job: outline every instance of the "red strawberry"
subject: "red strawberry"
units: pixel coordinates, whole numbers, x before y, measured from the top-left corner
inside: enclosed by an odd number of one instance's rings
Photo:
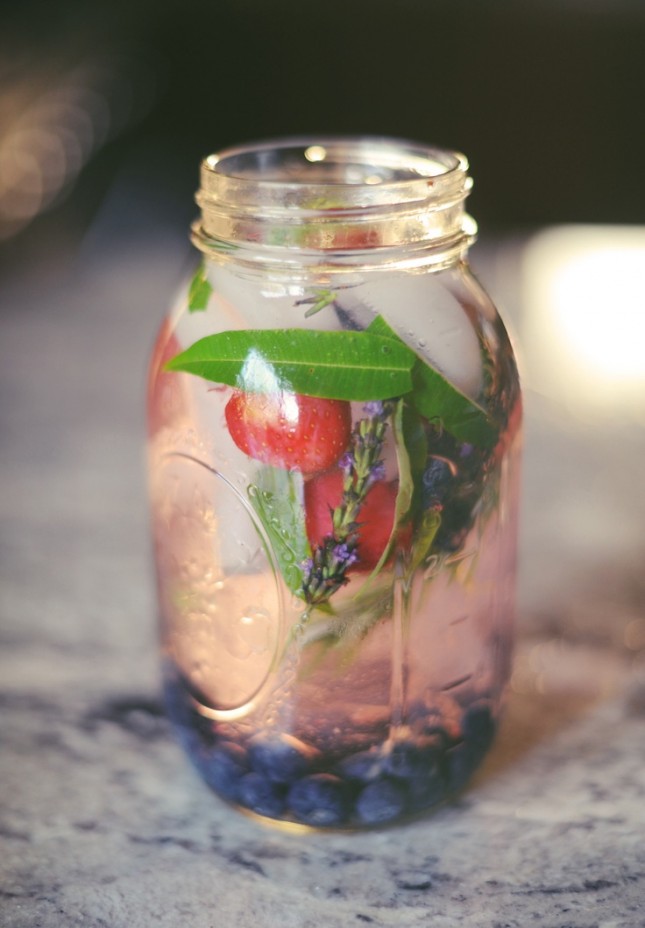
[[[335,463],[348,445],[351,429],[351,407],[347,401],[324,399],[284,392],[272,393],[254,393],[235,390],[226,406],[225,415],[229,431],[234,442],[248,456],[276,467],[299,470],[305,475],[312,475],[325,470]]]
[[[397,489],[397,481],[389,482],[379,481],[369,489],[358,514],[359,530],[358,553],[359,559],[353,570],[371,570],[376,566],[387,544],[392,530]],[[336,470],[318,476],[305,484],[306,530],[311,546],[320,544],[325,536],[332,532],[332,519],[330,510],[338,507],[341,501],[343,478],[342,474]]]

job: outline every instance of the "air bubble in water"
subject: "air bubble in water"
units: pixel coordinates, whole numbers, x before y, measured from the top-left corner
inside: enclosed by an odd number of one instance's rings
[[[271,616],[265,609],[252,605],[246,607],[235,621],[228,647],[230,652],[233,656],[243,660],[255,655],[261,655],[266,653],[270,646]]]

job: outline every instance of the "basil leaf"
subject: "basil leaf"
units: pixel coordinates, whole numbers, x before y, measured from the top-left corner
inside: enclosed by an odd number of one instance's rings
[[[188,304],[187,308],[189,313],[199,311],[203,311],[207,308],[208,302],[213,291],[213,287],[207,278],[204,264],[201,264],[197,270],[190,283],[188,297]]]
[[[427,420],[440,420],[444,428],[460,441],[471,443],[483,448],[491,448],[498,438],[498,429],[484,408],[469,398],[450,382],[435,368],[416,355],[416,360],[412,373],[413,389],[410,401]],[[389,337],[394,341],[405,344],[389,325],[381,316],[377,316],[366,330],[371,333]]]
[[[250,485],[248,489],[250,501],[270,540],[283,577],[288,587],[293,593],[298,594],[302,586],[302,562],[312,554],[306,532],[304,514],[304,481],[301,473],[267,466],[260,469],[255,483]]]
[[[228,331],[203,338],[165,364],[165,370],[185,371],[218,383],[223,383],[256,392],[271,392],[282,389],[323,398],[363,401],[386,399],[409,392],[412,388],[411,370],[415,362],[415,354],[401,341],[368,332],[293,329],[244,330]]]

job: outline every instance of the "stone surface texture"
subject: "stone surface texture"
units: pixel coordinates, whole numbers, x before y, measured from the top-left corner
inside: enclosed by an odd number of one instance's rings
[[[147,529],[143,440],[144,369],[153,334],[184,269],[185,249],[161,233],[144,247],[128,242],[108,254],[95,247],[71,270],[44,266],[36,279],[24,270],[1,286],[0,415],[2,550],[0,565],[0,701],[2,725],[0,824],[0,924],[6,928],[150,928],[329,928],[419,926],[438,928],[643,928],[645,924],[645,629],[643,433],[614,421],[602,433],[529,392],[521,599],[517,655],[505,719],[495,747],[476,779],[458,799],[421,822],[365,833],[292,834],[269,828],[226,807],[197,779],[170,736],[159,702],[154,595]]]

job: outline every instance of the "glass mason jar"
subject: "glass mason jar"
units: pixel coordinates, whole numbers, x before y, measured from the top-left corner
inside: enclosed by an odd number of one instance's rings
[[[462,788],[491,745],[509,672],[512,637],[521,402],[516,367],[506,332],[490,300],[469,270],[466,257],[476,229],[463,207],[471,185],[464,157],[455,153],[375,138],[293,140],[234,148],[204,160],[193,239],[203,261],[156,340],[149,385],[150,482],[167,707],[180,739],[204,779],[225,801],[270,820],[317,827],[373,826],[419,814]]]

